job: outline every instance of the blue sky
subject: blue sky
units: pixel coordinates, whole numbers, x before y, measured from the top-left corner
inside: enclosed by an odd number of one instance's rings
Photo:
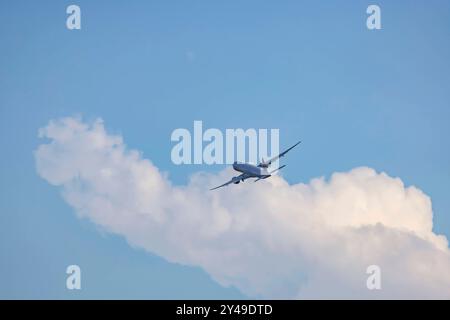
[[[361,166],[368,166],[400,178],[408,185],[416,185],[432,198],[435,232],[450,236],[449,162],[450,52],[450,3],[445,1],[377,1],[382,13],[382,31],[368,31],[365,11],[370,1],[289,1],[283,2],[239,1],[131,1],[127,3],[104,1],[3,1],[0,5],[0,144],[2,148],[0,212],[0,298],[244,298],[237,289],[221,287],[199,268],[168,263],[161,258],[131,247],[121,237],[99,232],[89,221],[78,219],[57,190],[36,174],[33,152],[40,143],[36,132],[51,119],[81,114],[85,119],[103,118],[109,131],[121,134],[129,147],[140,150],[176,184],[184,184],[192,173],[199,171],[218,172],[223,166],[174,166],[170,159],[170,133],[177,128],[192,128],[193,120],[202,120],[206,128],[280,128],[281,147],[302,138],[301,148],[291,155],[283,176],[292,183]],[[70,264],[80,264],[83,274],[83,290],[74,292],[65,289],[65,267]],[[66,7],[73,2],[82,8],[82,30],[66,30]]]

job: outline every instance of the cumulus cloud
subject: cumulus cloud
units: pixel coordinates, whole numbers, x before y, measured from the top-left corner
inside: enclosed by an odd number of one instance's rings
[[[35,157],[38,174],[51,184],[61,188],[64,199],[74,209],[78,216],[87,218],[108,232],[121,235],[133,246],[141,247],[172,262],[201,267],[216,281],[225,286],[234,286],[250,297],[275,298],[450,298],[450,254],[446,237],[433,233],[433,218],[431,199],[420,190],[412,186],[406,187],[401,180],[365,167],[356,168],[348,172],[335,173],[328,179],[321,177],[306,183],[290,185],[279,175],[257,184],[250,183],[235,185],[209,193],[208,188],[223,183],[233,174],[229,169],[217,174],[195,173],[186,186],[176,186],[148,160],[135,150],[128,150],[121,137],[107,133],[101,120],[88,124],[77,118],[65,118],[53,121],[39,131],[40,136],[49,140],[36,148]],[[382,290],[368,290],[366,286],[366,270],[369,265],[377,265],[381,268]]]

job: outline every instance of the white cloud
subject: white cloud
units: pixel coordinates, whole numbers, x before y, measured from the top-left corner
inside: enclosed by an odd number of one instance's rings
[[[65,118],[50,122],[48,126],[40,130],[40,136],[50,139],[49,143],[40,145],[35,153],[38,174],[53,185],[61,187],[64,198],[75,210],[80,217],[87,217],[104,230],[124,236],[131,245],[141,247],[170,261],[189,265],[200,266],[222,285],[233,285],[251,297],[282,298],[450,298],[450,253],[446,238],[433,232],[431,200],[416,187],[405,187],[401,180],[365,167],[357,168],[347,172],[333,174],[329,180],[322,178],[314,179],[307,184],[290,185],[279,175],[257,184],[245,183],[210,192],[208,188],[223,183],[233,174],[229,169],[217,175],[199,173],[192,176],[187,186],[174,186],[149,160],[143,159],[137,151],[127,150],[120,136],[107,134],[101,119],[89,125],[76,118]],[[380,265],[382,274],[382,290],[372,292],[366,288],[366,267],[373,264]]]

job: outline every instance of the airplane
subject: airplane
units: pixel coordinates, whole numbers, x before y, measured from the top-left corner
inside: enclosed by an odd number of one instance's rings
[[[269,166],[275,161],[280,158],[284,156],[291,150],[302,142],[300,141],[294,145],[289,148],[278,155],[270,159],[267,162],[263,160],[257,165],[246,163],[242,163],[235,161],[233,164],[233,169],[242,173],[238,176],[236,176],[227,182],[209,190],[214,190],[228,185],[233,183],[238,184],[242,181],[243,183],[246,179],[253,178],[257,178],[254,182],[271,177],[276,171],[283,169],[287,165],[283,165],[276,169],[271,171],[268,171]]]

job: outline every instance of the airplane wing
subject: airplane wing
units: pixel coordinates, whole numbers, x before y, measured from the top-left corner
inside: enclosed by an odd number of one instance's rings
[[[285,167],[287,166],[285,165],[284,165],[280,166],[280,167],[276,169],[271,171],[268,175],[262,176],[256,179],[254,182],[257,182],[263,179],[266,179],[272,176],[272,174],[284,168]]]
[[[289,148],[278,155],[270,159],[266,162],[264,162],[264,161],[258,164],[258,167],[266,167],[270,166],[271,163],[284,156],[291,150],[299,144],[302,142],[300,141],[294,145]]]
[[[240,175],[232,178],[232,179],[225,183],[221,185],[214,188],[210,189],[211,191],[228,185],[232,183],[235,183],[236,181],[240,181],[241,179],[249,177],[244,173]]]

